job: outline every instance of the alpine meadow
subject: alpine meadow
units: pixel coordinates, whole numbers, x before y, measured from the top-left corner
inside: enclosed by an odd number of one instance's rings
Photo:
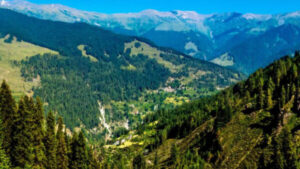
[[[300,11],[295,10],[300,4],[294,0],[287,2],[274,2],[246,1],[242,3],[232,0],[226,2],[202,2],[193,0],[181,1],[139,1],[133,0],[109,2],[103,1],[27,0],[1,0],[0,5],[0,169],[272,169],[300,169]]]

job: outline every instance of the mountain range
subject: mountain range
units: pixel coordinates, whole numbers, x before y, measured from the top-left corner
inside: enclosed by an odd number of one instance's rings
[[[144,115],[162,108],[172,108],[194,99],[212,94],[246,77],[242,74],[212,63],[200,60],[171,49],[158,47],[147,40],[138,37],[119,35],[95,26],[84,23],[69,23],[37,19],[6,9],[0,9],[0,70],[0,79],[6,79],[16,93],[15,97],[26,94],[36,97],[40,97],[47,104],[46,109],[58,112],[64,119],[67,126],[71,129],[85,128],[92,134],[103,136],[107,135],[111,136],[119,134],[111,133],[120,129],[135,127]]]
[[[290,13],[269,15],[233,13],[210,14],[203,15],[193,11],[181,11],[179,10],[164,12],[153,10],[146,10],[138,13],[116,14],[105,14],[93,12],[82,11],[61,5],[57,4],[43,5],[38,5],[22,0],[3,1],[2,0],[1,7],[11,9],[37,18],[68,22],[83,22],[98,26],[115,32],[121,34],[138,36],[146,38],[161,46],[170,47],[186,54],[224,66],[233,68],[248,74],[253,72],[259,68],[265,66],[284,55],[291,54],[300,48],[300,12],[294,12]]]

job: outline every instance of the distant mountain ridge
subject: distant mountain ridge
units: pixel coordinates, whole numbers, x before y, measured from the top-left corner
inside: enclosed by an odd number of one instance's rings
[[[139,36],[149,39],[160,46],[170,47],[195,57],[210,61],[217,59],[227,53],[233,58],[233,68],[248,74],[251,73],[257,69],[265,66],[281,56],[289,53],[283,53],[283,51],[294,51],[300,49],[300,45],[289,45],[295,43],[300,44],[300,39],[298,29],[300,25],[300,11],[282,14],[264,15],[258,14],[227,13],[202,15],[194,11],[183,11],[177,10],[165,12],[161,12],[156,10],[145,10],[138,13],[116,14],[105,14],[93,12],[83,11],[57,4],[43,5],[38,5],[22,0],[3,1],[0,6],[6,8],[14,10],[37,18],[68,22],[83,22],[99,26],[121,34]],[[286,25],[292,25],[295,29],[294,33],[287,29],[280,29],[282,33],[278,32],[277,41],[267,41],[269,38],[263,38],[280,28],[287,28]],[[246,46],[248,41],[255,41],[264,46]],[[290,41],[293,39],[285,38],[287,33],[290,36],[297,36],[296,41]],[[236,48],[244,49],[244,52],[237,52]],[[283,41],[283,45],[277,44],[273,44],[279,41]],[[258,53],[253,55],[250,51],[258,51]],[[259,57],[259,61],[252,62]],[[255,59],[246,60],[250,57]],[[225,64],[216,62],[221,65]]]

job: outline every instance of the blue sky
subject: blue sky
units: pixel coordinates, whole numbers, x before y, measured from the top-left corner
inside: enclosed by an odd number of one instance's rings
[[[41,4],[57,3],[65,5],[82,10],[93,11],[104,13],[117,13],[138,12],[147,9],[154,9],[162,11],[179,10],[192,10],[205,14],[212,13],[231,12],[254,13],[266,14],[271,13],[282,13],[300,10],[300,0],[28,0],[31,2]]]

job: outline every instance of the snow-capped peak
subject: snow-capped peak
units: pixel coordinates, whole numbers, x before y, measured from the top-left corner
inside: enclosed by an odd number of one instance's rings
[[[168,13],[170,12],[165,12],[159,11],[152,9],[146,9],[148,10],[144,10],[139,13],[139,14],[144,15],[153,15],[151,16],[155,15],[153,16],[166,17],[172,17],[172,14]]]
[[[300,11],[296,11],[296,12],[289,13],[284,16],[288,18],[293,17],[300,17]]]
[[[202,15],[194,11],[186,11],[176,10],[171,12],[173,13],[173,14],[177,16],[182,18],[182,19],[197,20],[195,21],[203,20],[211,16],[212,15]]]
[[[243,15],[242,16],[242,17],[248,20],[267,20],[272,18],[272,15],[264,15],[258,14],[248,13]]]
[[[147,9],[140,12],[141,13],[147,15],[161,15],[162,12],[152,9]]]

